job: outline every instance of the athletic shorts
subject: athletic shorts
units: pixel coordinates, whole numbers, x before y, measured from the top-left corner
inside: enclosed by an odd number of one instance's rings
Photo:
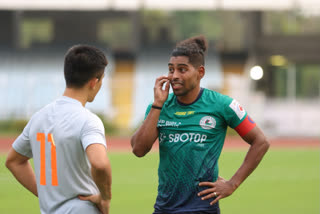
[[[200,211],[184,212],[177,212],[173,213],[159,212],[155,212],[152,214],[220,214],[220,210],[219,208],[215,211]]]

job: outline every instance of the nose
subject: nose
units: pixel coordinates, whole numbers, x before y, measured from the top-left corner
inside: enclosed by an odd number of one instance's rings
[[[179,72],[176,70],[175,70],[171,73],[170,78],[171,76],[170,80],[175,80],[179,79]]]

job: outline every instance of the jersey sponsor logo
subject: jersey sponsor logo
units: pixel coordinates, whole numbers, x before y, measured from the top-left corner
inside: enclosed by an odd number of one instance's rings
[[[158,126],[161,127],[165,126],[168,127],[179,127],[181,124],[181,122],[171,121],[166,121],[161,119],[161,120],[158,121]]]
[[[175,112],[175,115],[181,116],[185,116],[187,112]]]
[[[246,112],[245,111],[241,105],[234,99],[229,106],[236,114],[240,120],[244,117]]]
[[[181,116],[192,115],[196,112],[194,111],[187,111],[185,112],[175,112],[175,115]]]
[[[200,122],[200,126],[204,129],[206,129],[206,130],[215,128],[216,124],[216,120],[213,117],[209,116],[205,116],[201,118]]]
[[[180,134],[176,133],[177,134],[169,134],[169,142],[191,142],[200,143],[204,142],[207,138],[207,135],[203,134],[195,133],[184,133]]]

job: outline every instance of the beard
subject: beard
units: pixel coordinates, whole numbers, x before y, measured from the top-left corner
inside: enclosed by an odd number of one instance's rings
[[[190,87],[185,87],[185,85],[183,81],[172,81],[171,84],[172,90],[173,88],[173,94],[174,92],[175,96],[184,96],[186,95],[196,87],[196,84],[191,84]],[[175,89],[174,85],[176,85],[177,83],[180,87],[176,89]]]
[[[183,89],[179,89],[181,90],[173,90],[173,93],[177,96],[184,96],[188,94],[189,90]]]

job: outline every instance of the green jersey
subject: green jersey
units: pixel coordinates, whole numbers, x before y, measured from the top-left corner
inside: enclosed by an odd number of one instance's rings
[[[218,177],[218,161],[224,142],[228,125],[234,129],[246,118],[247,114],[245,111],[236,101],[229,97],[208,89],[202,89],[198,97],[195,102],[185,105],[179,102],[174,94],[170,94],[161,111],[157,126],[159,131],[159,140],[160,160],[158,172],[159,179],[158,194],[155,206],[155,213],[179,213],[199,211],[213,211],[219,209],[218,205],[210,206],[210,201],[206,200],[202,201],[196,194],[206,188],[199,188],[199,182],[206,181],[215,182]],[[147,110],[146,115],[150,112],[151,104]]]

